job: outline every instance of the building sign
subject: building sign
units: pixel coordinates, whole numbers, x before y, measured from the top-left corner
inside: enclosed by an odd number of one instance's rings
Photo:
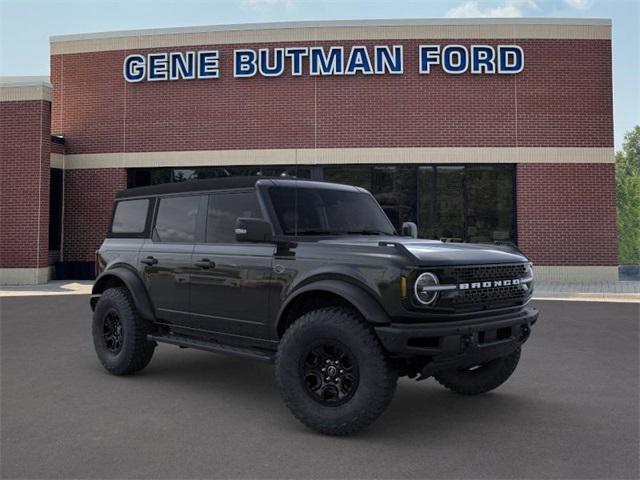
[[[357,46],[346,48],[342,46],[239,49],[233,50],[233,74],[234,78],[267,77],[279,77],[287,73],[292,76],[301,76],[305,73],[312,76],[385,75],[402,75],[404,71],[404,54],[402,45],[369,47]],[[420,45],[417,52],[418,74],[429,74],[438,67],[448,74],[457,75],[466,73],[479,74],[518,74],[524,69],[524,53],[521,47],[514,45],[472,45],[468,47],[460,45]],[[127,82],[207,79],[220,78],[220,55],[218,50],[139,54],[131,54],[126,57],[123,64],[123,75]]]

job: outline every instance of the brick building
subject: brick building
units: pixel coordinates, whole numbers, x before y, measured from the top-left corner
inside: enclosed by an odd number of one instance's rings
[[[126,187],[224,175],[288,175],[358,184],[372,191],[396,226],[407,220],[417,222],[421,237],[478,242],[514,242],[534,261],[539,278],[562,280],[611,280],[617,278],[610,20],[563,19],[486,19],[337,22],[322,22],[186,28],[64,36],[51,38],[51,78],[3,78],[0,88],[1,164],[0,283],[38,283],[52,276],[81,279],[91,275],[94,253],[105,233],[115,192]]]

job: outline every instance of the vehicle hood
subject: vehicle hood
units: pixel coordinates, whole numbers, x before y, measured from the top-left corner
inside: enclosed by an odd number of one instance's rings
[[[350,246],[356,249],[360,247],[396,248],[413,257],[418,265],[458,265],[519,263],[528,261],[527,257],[516,248],[506,245],[459,243],[447,243],[436,240],[428,240],[394,236],[358,236],[356,237],[345,237],[321,240],[321,243]]]

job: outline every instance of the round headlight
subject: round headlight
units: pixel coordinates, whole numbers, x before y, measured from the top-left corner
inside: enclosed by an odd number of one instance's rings
[[[432,288],[440,284],[437,276],[429,272],[427,272],[420,275],[416,280],[414,286],[414,291],[416,299],[423,305],[429,305],[435,302],[438,295],[438,291]]]

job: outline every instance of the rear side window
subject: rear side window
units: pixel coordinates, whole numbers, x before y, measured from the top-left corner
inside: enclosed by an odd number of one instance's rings
[[[148,199],[139,199],[135,200],[120,201],[116,203],[111,232],[121,234],[139,234],[144,233],[145,229],[148,211],[150,203]]]
[[[235,236],[235,226],[237,218],[241,217],[250,218],[262,218],[262,215],[255,191],[249,192],[225,193],[214,194],[209,196],[209,203],[207,219],[206,238],[207,243],[233,243],[236,241]]]
[[[190,196],[161,198],[159,203],[155,226],[154,239],[164,242],[194,242],[200,196],[194,195]]]

